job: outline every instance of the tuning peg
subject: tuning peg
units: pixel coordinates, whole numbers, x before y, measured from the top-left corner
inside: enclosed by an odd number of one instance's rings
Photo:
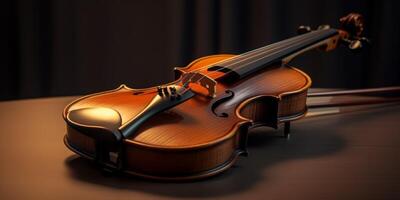
[[[365,46],[366,43],[366,45],[370,44],[370,40],[366,38],[361,36],[363,32],[364,28],[364,22],[363,18],[360,14],[356,13],[351,13],[346,16],[341,18],[340,17],[341,28],[347,33],[341,39],[342,43],[346,45],[352,50],[356,50],[361,48]]]
[[[356,40],[342,39],[343,44],[347,46],[349,49],[353,50],[357,50],[363,47],[363,42],[362,44],[361,40],[355,39]]]
[[[351,50],[354,50],[362,48],[363,45],[362,44],[360,40],[353,40],[353,42],[352,40],[348,46]]]
[[[306,26],[302,25],[298,27],[297,32],[299,35],[304,34],[310,32],[311,32],[311,30],[310,26]]]
[[[372,45],[371,44],[371,42],[368,38],[364,37],[361,37],[357,39],[359,40],[364,44]]]
[[[350,48],[348,49],[354,50],[359,49],[365,46],[365,45],[369,45],[371,43],[369,39],[365,37],[359,37],[358,39],[358,37],[352,40],[348,39],[342,39],[342,42]]]

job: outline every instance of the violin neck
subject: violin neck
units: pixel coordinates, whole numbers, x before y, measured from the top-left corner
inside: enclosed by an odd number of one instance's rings
[[[336,47],[338,40],[339,32],[335,29],[325,29],[323,30],[317,30],[297,36],[263,47],[245,53],[223,62],[219,63],[215,66],[209,68],[209,71],[218,70],[224,72],[230,72],[226,75],[233,75],[236,77],[242,78],[267,67],[277,63],[287,63],[296,56],[304,52],[305,51],[319,47],[327,47],[326,51]]]

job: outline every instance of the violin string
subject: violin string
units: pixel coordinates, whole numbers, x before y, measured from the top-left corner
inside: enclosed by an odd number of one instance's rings
[[[314,34],[310,35],[306,35],[308,36],[308,38],[306,37],[303,35],[301,35],[305,37],[298,37],[290,38],[289,40],[285,40],[281,42],[275,43],[271,45],[269,45],[265,47],[261,47],[259,51],[259,49],[256,49],[256,52],[249,58],[252,58],[258,56],[262,54],[265,54],[277,49],[283,49],[282,45],[280,44],[285,44],[284,48],[290,46],[289,42],[294,42],[291,44],[294,44],[296,42],[304,41],[303,38],[307,38],[306,40],[310,40],[312,38],[311,36],[315,35],[318,33],[320,33],[320,31],[315,31]],[[219,62],[215,63],[211,64],[213,65],[208,65],[204,67],[203,67],[190,72],[197,72],[216,64],[222,62]],[[190,82],[191,78],[192,78],[197,74],[193,74],[190,78],[188,78],[186,82],[181,81],[183,85],[184,85]],[[223,70],[224,69],[220,69],[207,74],[209,75],[213,73],[216,73]],[[200,82],[201,80],[205,78],[205,75],[198,80],[195,82]],[[188,90],[190,89],[188,88],[181,92],[180,94],[182,94]],[[269,47],[271,48],[266,51],[262,50],[267,47]],[[236,63],[240,63],[241,61],[240,59],[238,62],[234,62],[232,65]],[[226,75],[233,72],[231,71],[225,74]],[[251,52],[255,52],[253,51],[255,50],[251,51]],[[249,53],[249,52],[245,53],[245,54]],[[262,53],[257,53],[260,52]],[[222,60],[225,61],[227,60]],[[271,47],[272,45],[272,49]]]
[[[298,41],[307,36],[310,37],[312,36],[308,34],[306,35],[302,35],[287,39],[286,40],[274,43],[273,44],[258,48],[231,58],[225,59],[221,61],[199,68],[195,70],[191,71],[190,72],[194,73],[186,80],[190,81],[195,75],[194,71],[195,72],[198,72],[202,70],[218,64],[229,63],[227,62],[237,61],[232,64],[238,63],[241,61],[240,60],[236,61],[237,60],[241,57],[250,56],[250,58],[259,55],[278,49],[275,47],[281,48],[283,44],[287,44],[294,41]],[[209,75],[213,73],[216,73],[223,70],[224,69],[219,69],[207,74]],[[184,83],[182,81],[182,84],[186,84],[188,82]],[[314,35],[316,31],[311,35]],[[201,80],[200,78],[197,82]],[[257,53],[261,52],[261,54]],[[267,50],[269,51],[264,51]]]
[[[234,61],[232,60],[226,62],[230,64],[226,65],[228,66],[233,65],[260,55],[264,54],[283,47],[287,44],[290,44],[290,42],[294,42],[292,44],[295,42],[302,40],[304,38],[310,37],[320,32],[317,31],[315,31],[311,33],[306,35],[301,35],[297,36],[278,42],[274,43],[270,45],[265,46],[243,54],[240,54],[247,56],[246,58],[239,60],[236,62],[230,63],[229,62]],[[248,54],[253,54],[251,55],[246,55]]]
[[[241,57],[250,56],[250,57],[245,58],[248,59],[267,53],[277,49],[283,48],[282,45],[284,44],[288,44],[291,42],[296,41],[294,42],[299,41],[305,37],[306,36],[311,37],[311,35],[300,35],[304,37],[295,37],[279,42],[269,45],[250,51],[240,55],[211,64],[197,69],[189,72],[198,72],[202,70],[218,64],[226,63],[232,61],[234,61]],[[220,69],[207,74],[209,75],[223,70],[224,69]],[[239,63],[243,60],[238,60],[237,62],[231,63],[234,64]],[[195,76],[195,74],[194,74],[187,80],[189,80]],[[201,79],[197,80],[200,81]],[[264,50],[269,50],[267,51]]]
[[[221,71],[225,68],[231,66],[233,66],[244,61],[251,59],[255,57],[264,55],[271,52],[275,50],[283,49],[291,46],[292,45],[300,42],[309,41],[314,38],[312,36],[316,35],[322,31],[315,31],[311,34],[303,35],[295,37],[279,42],[259,48],[239,55],[232,58],[226,59],[219,62],[214,63],[210,65],[205,66],[195,70],[189,72],[198,72],[202,70],[211,66],[215,66],[217,64],[225,63],[233,61],[237,61],[225,66],[221,69],[219,69],[207,74],[208,75]],[[188,78],[186,82],[181,81],[183,85],[187,84],[196,74],[195,73]],[[246,64],[250,64],[255,62],[263,58],[265,57],[263,57]],[[246,56],[248,56],[244,59],[240,60],[236,60],[239,58]],[[240,66],[231,69],[238,69],[243,67],[245,66]],[[204,76],[195,82],[198,82],[202,80],[205,76]],[[229,75],[227,74],[234,72],[232,71],[229,72],[224,75]],[[278,53],[279,52],[275,52],[275,53],[269,55],[274,55]],[[184,90],[183,93],[186,91],[188,90]],[[307,38],[305,39],[303,41],[303,38]]]
[[[278,49],[275,47],[282,47],[281,45],[287,44],[294,41],[295,42],[300,40],[306,37],[311,37],[311,36],[316,34],[320,32],[318,31],[313,31],[312,33],[308,34],[301,35],[290,38],[283,41],[278,42],[265,46],[258,48],[242,54],[214,63],[210,65],[205,66],[192,71],[190,72],[197,72],[214,65],[219,64],[227,63],[239,59],[240,57],[251,56],[250,58],[262,54],[256,54],[260,52],[263,53],[269,52],[272,50]],[[240,60],[237,62],[232,63],[234,64],[242,61]],[[218,71],[220,70],[215,70]]]
[[[259,60],[265,58],[263,57],[257,59],[255,60],[250,61],[252,62],[247,63],[245,64],[249,64],[259,61]],[[313,38],[308,38],[304,40],[301,42],[305,42],[312,41]],[[247,67],[243,65],[241,66],[240,66],[233,68],[230,69],[239,69],[245,67]],[[228,65],[228,67],[230,66],[234,66],[234,65],[242,62],[243,60],[237,63],[231,64],[233,65]],[[280,52],[272,52],[274,53],[268,55],[272,56],[270,55],[275,55],[279,53]]]

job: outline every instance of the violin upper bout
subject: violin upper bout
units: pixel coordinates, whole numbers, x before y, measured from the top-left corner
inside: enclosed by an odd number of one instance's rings
[[[197,70],[204,67],[232,57],[236,55],[228,54],[217,54],[215,55],[211,55],[202,57],[195,60],[188,64],[187,66],[183,67],[176,67],[174,68],[175,74],[175,79],[179,79],[183,73],[191,72],[192,71]]]
[[[307,110],[306,105],[307,90],[311,85],[311,78],[303,72],[295,68],[285,66],[271,70],[268,73],[260,74],[246,81],[250,85],[240,86],[233,90],[237,93],[243,93],[251,89],[256,95],[243,97],[242,101],[236,110],[237,115],[246,119],[249,119],[253,121],[254,125],[263,125],[275,128],[277,128],[279,123],[297,119],[305,115]],[[255,85],[258,87],[251,87]],[[273,86],[270,85],[274,82]]]

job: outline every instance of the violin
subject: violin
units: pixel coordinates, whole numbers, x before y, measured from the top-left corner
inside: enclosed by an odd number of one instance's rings
[[[240,155],[247,155],[246,144],[249,129],[259,126],[278,128],[284,125],[284,135],[288,137],[290,130],[290,122],[301,118],[307,114],[307,93],[313,81],[306,73],[287,64],[295,57],[308,50],[317,49],[324,51],[331,51],[343,43],[351,49],[361,48],[367,39],[361,36],[364,28],[362,16],[354,12],[340,19],[341,28],[337,29],[324,25],[315,30],[305,26],[300,27],[297,36],[238,55],[222,54],[207,56],[195,60],[185,67],[175,68],[176,80],[170,83],[143,89],[135,89],[122,85],[116,89],[85,96],[70,103],[63,111],[63,117],[67,126],[67,133],[63,140],[69,149],[83,157],[93,160],[104,168],[115,171],[120,171],[146,178],[169,180],[187,180],[208,177],[218,174],[230,168]]]

